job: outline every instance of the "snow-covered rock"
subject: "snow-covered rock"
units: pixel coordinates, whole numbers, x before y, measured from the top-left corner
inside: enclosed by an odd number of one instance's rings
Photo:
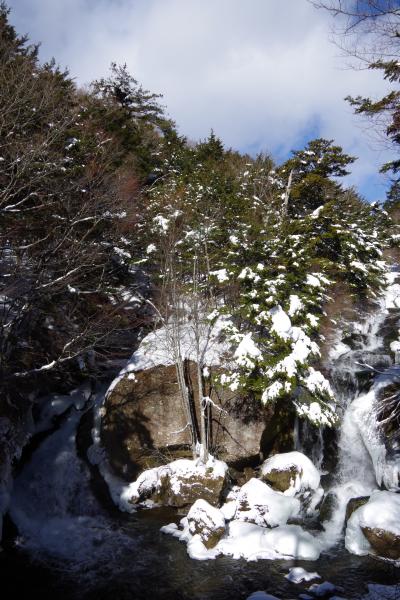
[[[304,568],[300,567],[294,567],[289,569],[289,573],[284,577],[289,581],[293,583],[298,584],[304,581],[310,581],[314,579],[321,579],[320,575],[316,572],[307,572]]]
[[[282,454],[277,454],[267,459],[261,466],[261,478],[273,487],[288,496],[293,496],[298,493],[308,490],[317,490],[320,482],[320,475],[318,471],[311,461],[304,454],[295,451]]]
[[[223,513],[219,510],[211,505],[203,499],[198,499],[193,505],[189,511],[187,518],[190,533],[193,535],[199,534],[202,542],[207,549],[213,548],[225,533],[225,519]]]
[[[400,495],[386,491],[374,491],[368,502],[353,512],[347,524],[345,539],[345,544],[348,551],[358,555],[376,554],[382,557],[396,560],[400,559]]]
[[[192,504],[198,499],[202,498],[211,504],[215,505],[219,503],[222,492],[226,484],[228,469],[226,463],[210,457],[206,464],[198,460],[179,459],[163,466],[144,471],[137,480],[129,485],[125,493],[133,504],[149,502],[162,505],[180,507]]]
[[[281,493],[274,490],[268,485],[260,480],[253,478],[240,488],[236,502],[236,506],[235,519],[241,521],[252,523],[265,527],[273,527],[286,524],[290,518],[298,515],[300,510],[300,503],[298,499],[292,497],[288,497]]]

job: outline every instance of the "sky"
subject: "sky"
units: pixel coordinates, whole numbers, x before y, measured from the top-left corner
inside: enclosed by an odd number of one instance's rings
[[[108,74],[110,62],[126,63],[131,73],[146,89],[163,94],[162,102],[181,133],[191,140],[205,139],[212,128],[226,146],[254,155],[261,151],[271,154],[278,163],[287,158],[291,150],[299,149],[316,136],[335,140],[347,153],[359,157],[352,167],[352,175],[346,178],[346,184],[355,186],[370,201],[384,199],[385,179],[377,173],[381,164],[390,159],[390,152],[375,140],[370,125],[356,116],[344,99],[347,95],[380,97],[387,89],[379,72],[349,69],[346,60],[331,40],[332,17],[324,11],[317,10],[305,0],[7,0],[11,10],[10,20],[20,34],[27,33],[33,42],[41,42],[40,56],[44,60],[54,57],[62,67],[67,67],[79,85],[84,86],[94,79]]]

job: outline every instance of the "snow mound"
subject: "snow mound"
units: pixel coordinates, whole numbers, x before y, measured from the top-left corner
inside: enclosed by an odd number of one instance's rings
[[[372,552],[372,547],[362,532],[362,528],[376,529],[393,534],[393,536],[400,537],[400,495],[387,491],[374,491],[367,503],[356,510],[351,516],[347,524],[345,539],[345,546],[348,551],[358,555],[366,555]]]
[[[274,490],[268,485],[260,480],[252,478],[241,488],[236,501],[237,508],[235,514],[235,519],[241,521],[253,523],[265,527],[273,527],[286,524],[289,518],[293,517],[299,514],[300,508],[300,503],[298,499],[288,497]]]
[[[247,560],[270,559],[290,559],[294,558],[306,560],[318,560],[320,553],[319,542],[310,534],[297,525],[286,525],[271,529],[266,529],[253,524],[235,520],[229,524],[228,537],[222,540],[216,548],[223,554],[237,559],[242,557]]]
[[[237,559],[243,558],[249,561],[261,559],[288,559],[316,560],[320,557],[321,548],[317,539],[297,525],[286,525],[277,527],[273,529],[267,529],[258,525],[237,520],[233,520],[228,524],[227,532],[214,548],[208,550],[203,543],[199,534],[191,535],[188,519],[181,519],[181,530],[174,523],[160,528],[163,533],[170,534],[187,544],[187,551],[190,557],[197,560],[207,560],[214,559],[221,554]]]
[[[310,581],[314,579],[321,579],[320,575],[316,572],[309,572],[301,567],[294,567],[289,569],[289,573],[284,577],[289,581],[293,583],[298,584],[304,581]]]
[[[298,493],[308,490],[318,490],[320,482],[320,474],[309,458],[300,452],[295,451],[281,454],[277,454],[267,459],[261,466],[261,478],[273,482],[278,478],[280,473],[284,475],[281,479],[281,489],[286,496],[293,496]]]
[[[192,506],[188,513],[187,518],[190,533],[193,535],[199,534],[204,545],[208,548],[213,548],[225,532],[225,519],[223,513],[219,510],[211,505],[203,499],[198,499]]]

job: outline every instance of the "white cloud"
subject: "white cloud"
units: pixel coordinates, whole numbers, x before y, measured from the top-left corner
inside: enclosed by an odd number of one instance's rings
[[[368,186],[367,178],[376,172],[386,153],[372,150],[370,139],[363,132],[360,122],[343,99],[347,95],[380,95],[386,88],[378,72],[346,70],[336,48],[329,41],[330,18],[326,13],[316,10],[305,0],[125,0],[11,0],[12,20],[21,32],[28,31],[32,40],[42,40],[42,57],[53,56],[83,83],[105,74],[111,61],[126,62],[134,76],[147,88],[162,93],[170,115],[175,119],[182,133],[193,139],[205,138],[212,127],[228,147],[269,151],[281,158],[292,148],[301,146],[305,138],[320,136],[333,139],[349,153],[360,157],[353,169],[352,183]]]

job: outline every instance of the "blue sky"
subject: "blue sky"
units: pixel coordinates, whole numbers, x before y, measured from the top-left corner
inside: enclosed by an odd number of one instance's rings
[[[41,58],[47,59],[53,56],[83,85],[107,73],[110,62],[127,63],[131,72],[146,88],[164,95],[163,101],[182,134],[193,140],[205,138],[212,127],[226,146],[253,153],[269,151],[279,162],[314,137],[333,139],[348,153],[359,157],[347,179],[347,185],[355,185],[368,200],[384,199],[385,179],[377,174],[380,165],[390,158],[390,151],[376,140],[369,124],[355,116],[343,98],[348,95],[382,95],[387,88],[378,72],[349,69],[337,47],[330,42],[332,19],[326,12],[315,9],[305,0],[7,0],[12,10],[11,21],[20,33],[29,33],[31,41],[41,41]]]

